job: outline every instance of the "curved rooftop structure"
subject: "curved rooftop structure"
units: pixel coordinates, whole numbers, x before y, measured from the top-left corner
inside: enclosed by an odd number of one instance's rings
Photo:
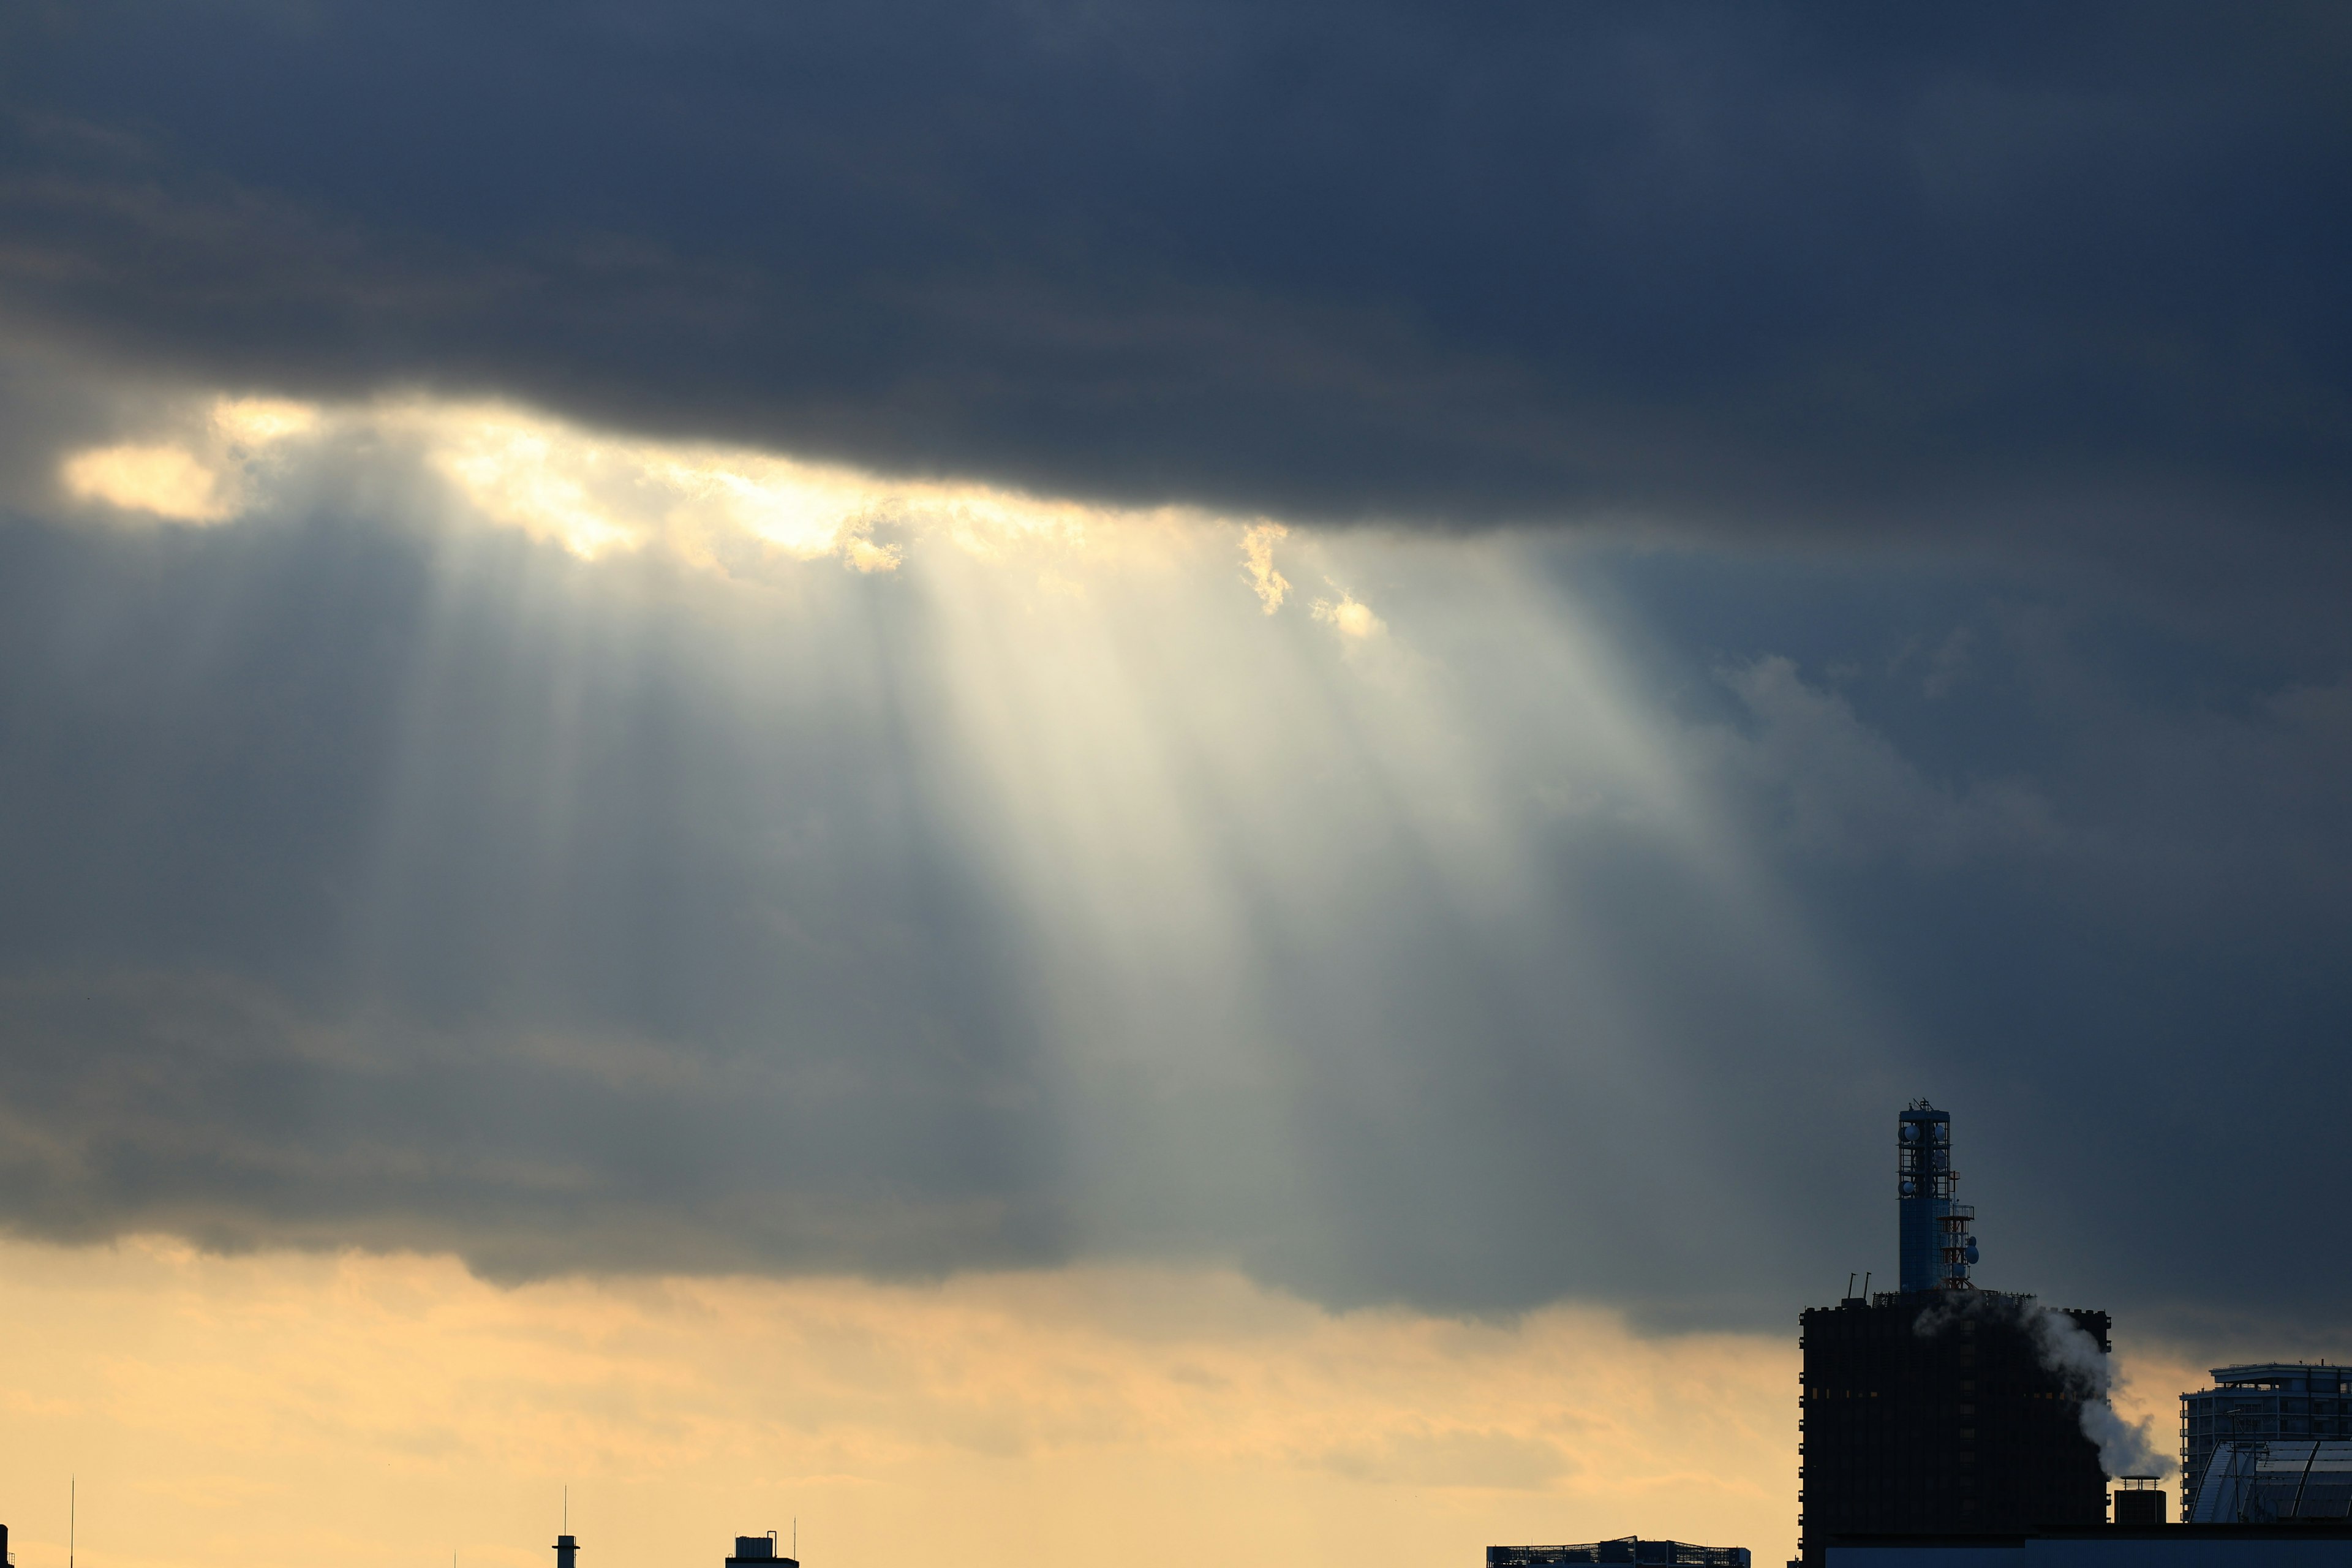
[[[2185,1521],[2199,1524],[2256,1524],[2352,1519],[2352,1440],[2328,1439],[2245,1441],[2232,1439],[2220,1444],[2212,1453]]]

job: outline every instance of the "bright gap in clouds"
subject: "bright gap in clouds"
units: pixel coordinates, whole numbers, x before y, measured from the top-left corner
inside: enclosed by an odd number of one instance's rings
[[[255,499],[248,480],[279,442],[310,433],[320,425],[320,411],[310,405],[282,399],[220,396],[181,423],[191,427],[177,437],[130,442],[75,451],[61,462],[58,478],[63,491],[76,503],[108,507],[119,515],[186,524],[214,524],[236,519]]]
[[[661,550],[697,565],[723,568],[750,546],[803,562],[831,556],[861,572],[890,571],[900,563],[901,546],[875,539],[876,531],[935,533],[982,555],[1042,538],[1069,548],[1112,548],[1141,532],[1211,521],[1191,509],[1106,509],[945,481],[885,480],[835,465],[804,462],[752,448],[643,438],[586,429],[513,405],[400,400],[331,409],[281,399],[220,396],[183,416],[178,436],[74,451],[61,462],[60,483],[72,500],[175,522],[219,522],[268,503],[262,475],[300,457],[289,447],[363,440],[405,444],[482,519],[557,544],[582,559]],[[1260,524],[1244,551],[1254,571],[1269,573],[1265,549],[1283,530]]]

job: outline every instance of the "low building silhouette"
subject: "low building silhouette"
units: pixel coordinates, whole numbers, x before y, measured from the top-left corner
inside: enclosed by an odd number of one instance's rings
[[[2116,1477],[2117,1484],[2110,1495],[2112,1524],[2121,1527],[2161,1526],[2168,1522],[2167,1495],[2158,1483],[2158,1478],[2151,1476]]]
[[[1570,1545],[1488,1547],[1486,1557],[1488,1568],[1548,1568],[1562,1564],[1654,1564],[1683,1568],[1750,1568],[1750,1553],[1746,1548],[1705,1546],[1667,1540],[1647,1540],[1631,1536],[1601,1542]]]
[[[772,1531],[763,1534],[734,1537],[734,1552],[724,1560],[726,1568],[800,1568],[796,1558],[783,1554],[778,1551],[778,1532]]]

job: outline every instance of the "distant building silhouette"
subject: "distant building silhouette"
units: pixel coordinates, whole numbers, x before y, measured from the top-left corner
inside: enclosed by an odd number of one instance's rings
[[[2342,1568],[2352,1562],[2352,1531],[2328,1527],[2171,1525],[2011,1535],[1864,1537],[1841,1539],[1828,1549],[1827,1568]]]
[[[1683,1568],[1750,1568],[1750,1553],[1746,1548],[1701,1546],[1674,1541],[1646,1540],[1631,1536],[1610,1541],[1573,1545],[1488,1547],[1486,1557],[1488,1568],[1549,1568],[1559,1564],[1657,1564]]]
[[[726,1568],[800,1568],[796,1558],[781,1554],[777,1548],[777,1532],[772,1531],[761,1535],[735,1537],[734,1552],[724,1560]]]
[[[2220,1445],[2234,1440],[2246,1443],[2284,1439],[2352,1438],[2352,1369],[2319,1363],[2245,1363],[2212,1369],[2213,1388],[2181,1394],[2180,1464],[2183,1519],[2189,1517],[2209,1459]]]

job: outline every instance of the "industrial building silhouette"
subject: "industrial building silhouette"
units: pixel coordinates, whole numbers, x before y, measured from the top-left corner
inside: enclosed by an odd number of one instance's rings
[[[2081,1359],[2110,1353],[2110,1318],[2102,1311],[2045,1309],[2029,1295],[1978,1290],[1969,1275],[1979,1255],[1972,1208],[1957,1203],[1949,1114],[1920,1100],[1900,1112],[1895,1131],[1900,1270],[1897,1289],[1801,1314],[1800,1556],[1806,1568],[1822,1568],[1831,1539],[1856,1535],[2014,1533],[2101,1527],[2107,1519],[2106,1480],[2097,1447],[2082,1430],[2082,1404],[2105,1387]]]
[[[1888,1568],[1912,1563],[1948,1568],[2060,1568],[2063,1565],[2352,1564],[2352,1376],[2323,1365],[2272,1363],[2216,1369],[2217,1388],[2182,1395],[2183,1522],[2168,1524],[2166,1495],[2155,1477],[2118,1477],[2114,1490],[2083,1417],[2106,1395],[2111,1321],[2105,1311],[2046,1306],[2029,1294],[1981,1290],[1969,1275],[1979,1258],[1974,1209],[1958,1203],[1949,1114],[1920,1100],[1897,1115],[1895,1171],[1900,1237],[1898,1288],[1801,1313],[1800,1563],[1806,1568]]]
[[[1801,1313],[1799,1568],[1887,1568],[1909,1563],[1957,1568],[2235,1564],[2352,1564],[2352,1369],[2281,1362],[2215,1369],[2216,1388],[2183,1394],[2181,1522],[2169,1523],[2167,1494],[2154,1476],[2109,1477],[2084,1419],[2106,1396],[2112,1322],[2105,1311],[2047,1306],[2031,1294],[1980,1289],[1971,1274],[1980,1257],[1974,1208],[1958,1202],[1950,1114],[1921,1099],[1900,1110],[1895,1129],[1899,1269],[1895,1289],[1860,1293]],[[1628,1537],[1575,1546],[1489,1547],[1486,1568],[1544,1568],[1578,1563],[1745,1564],[1745,1549]]]

